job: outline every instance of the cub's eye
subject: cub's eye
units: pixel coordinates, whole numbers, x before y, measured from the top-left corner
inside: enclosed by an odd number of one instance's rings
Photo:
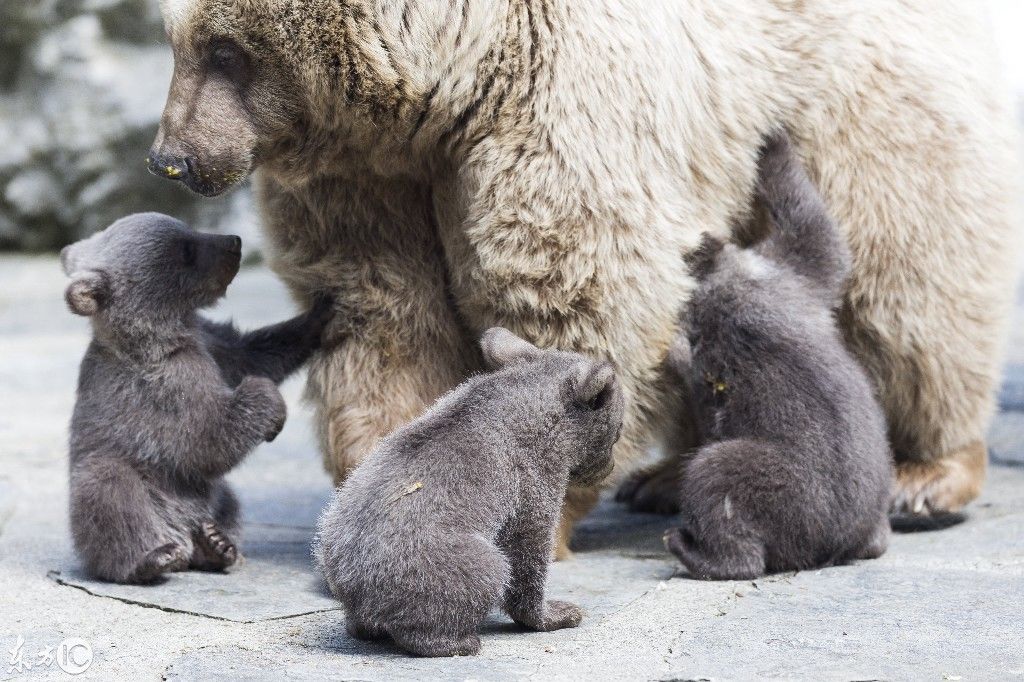
[[[187,267],[191,267],[195,265],[196,261],[196,245],[191,241],[185,241],[182,245],[182,262]]]
[[[210,68],[223,74],[234,80],[239,81],[243,80],[247,70],[248,62],[245,53],[235,43],[228,41],[215,41],[210,44],[208,58]]]

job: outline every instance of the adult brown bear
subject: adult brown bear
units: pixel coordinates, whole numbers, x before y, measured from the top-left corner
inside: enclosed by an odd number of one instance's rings
[[[383,434],[412,417],[477,366],[473,337],[498,324],[539,343],[608,357],[618,366],[629,406],[616,458],[620,475],[632,471],[651,442],[663,438],[673,453],[684,448],[678,406],[662,366],[679,307],[692,285],[680,259],[704,230],[723,236],[749,217],[757,151],[765,132],[787,126],[851,244],[855,265],[842,316],[848,339],[878,384],[900,469],[896,506],[916,512],[957,509],[977,494],[985,469],[985,430],[993,404],[1015,268],[1015,145],[1008,105],[1000,95],[976,4],[945,0],[586,0],[165,0],[163,10],[177,65],[150,167],[206,195],[220,194],[258,168],[256,183],[274,268],[302,301],[319,289],[331,289],[344,311],[334,333],[351,337],[315,362],[309,376],[327,465],[338,481]],[[637,506],[671,502],[676,487],[664,468],[629,486]],[[574,490],[569,496],[563,531],[594,503],[596,490]]]

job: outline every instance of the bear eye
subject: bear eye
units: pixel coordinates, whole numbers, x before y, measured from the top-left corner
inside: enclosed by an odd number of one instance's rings
[[[218,40],[210,43],[208,58],[210,68],[223,74],[234,80],[241,81],[245,73],[247,66],[246,56],[240,48],[233,42],[224,40]]]
[[[191,267],[195,265],[196,259],[196,246],[192,241],[186,240],[182,245],[182,261],[186,267]]]

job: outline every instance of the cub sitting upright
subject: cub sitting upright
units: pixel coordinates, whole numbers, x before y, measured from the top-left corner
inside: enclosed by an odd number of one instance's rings
[[[320,333],[329,319],[331,305],[322,299],[305,315],[242,336],[229,324],[213,324],[194,314],[219,299],[240,268],[240,238],[198,233],[168,216],[149,213],[122,218],[104,231],[64,249],[60,261],[72,280],[65,293],[71,311],[91,318],[94,335],[81,366],[70,437],[70,521],[75,547],[89,574],[116,582],[147,583],[167,572],[193,568],[219,571],[236,561],[237,501],[222,477],[259,443],[274,439],[286,420],[285,404],[275,384],[297,369],[319,345]]]
[[[568,352],[541,350],[502,328],[488,330],[481,341],[485,360],[499,371],[467,380],[418,419],[384,439],[340,489],[321,517],[315,555],[331,589],[345,604],[348,631],[357,638],[391,637],[400,647],[423,656],[473,655],[480,649],[478,627],[492,607],[501,606],[517,622],[536,631],[578,626],[584,614],[574,604],[544,600],[545,581],[566,484],[595,485],[612,471],[611,450],[621,431],[624,399],[611,365]]]
[[[681,493],[682,527],[666,534],[666,544],[696,578],[748,579],[770,572],[811,568],[881,555],[887,547],[890,532],[887,513],[893,483],[885,420],[865,372],[845,348],[833,315],[851,266],[849,251],[784,134],[777,134],[762,149],[758,193],[771,214],[776,229],[763,243],[746,250],[708,238],[690,258],[700,282],[682,318],[685,338],[680,337],[668,356],[693,400],[703,446],[685,468]]]

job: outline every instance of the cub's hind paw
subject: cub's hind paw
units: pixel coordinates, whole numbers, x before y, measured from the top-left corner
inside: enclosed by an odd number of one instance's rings
[[[345,623],[346,629],[350,636],[358,640],[369,641],[383,639],[387,637],[386,633],[370,627],[358,621],[351,616],[347,616]]]
[[[403,633],[393,634],[394,641],[402,648],[416,655],[427,657],[469,656],[478,654],[481,648],[481,641],[478,635],[472,634],[459,638],[440,636],[407,635]]]
[[[212,570],[220,570],[235,564],[239,556],[237,548],[231,538],[212,522],[203,522],[196,536],[196,549],[201,559],[195,563],[197,568]]]
[[[153,582],[160,578],[164,573],[186,570],[190,561],[187,551],[181,546],[174,543],[167,543],[147,553],[139,563],[130,580],[132,582],[144,584]]]

